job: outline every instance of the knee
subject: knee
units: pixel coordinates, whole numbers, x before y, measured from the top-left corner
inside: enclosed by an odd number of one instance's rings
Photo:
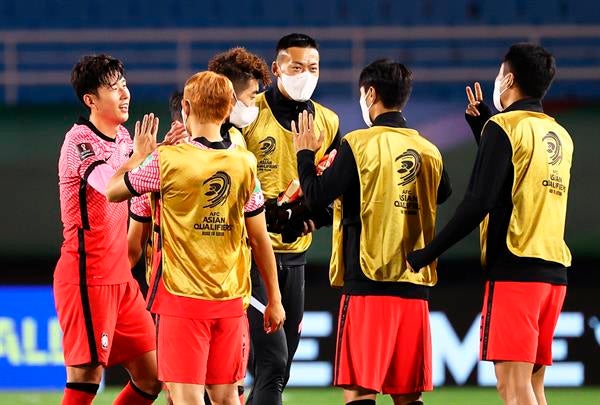
[[[145,376],[143,377],[139,377],[134,380],[132,378],[132,383],[138,388],[142,391],[154,395],[158,395],[162,390],[162,383],[158,380],[156,376],[152,377],[153,376]]]
[[[103,369],[101,366],[93,367],[67,367],[67,382],[76,383],[85,383],[100,384],[102,377],[102,373]]]

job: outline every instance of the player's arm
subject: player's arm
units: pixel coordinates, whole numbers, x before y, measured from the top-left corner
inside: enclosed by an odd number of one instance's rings
[[[323,131],[317,139],[314,133],[313,117],[305,111],[299,115],[297,123],[292,121],[292,131],[294,135],[294,145],[297,155],[298,174],[305,201],[310,210],[315,211],[326,208],[337,198],[343,194],[357,178],[356,164],[352,153],[348,144],[344,141],[330,167],[319,176],[314,164],[315,152],[321,146],[324,136]]]
[[[141,257],[142,253],[150,235],[151,229],[151,222],[139,222],[131,218],[130,219],[128,233],[128,253],[130,264],[132,268],[137,264]]]
[[[483,93],[479,83],[475,82],[473,91],[470,86],[466,86],[466,92],[468,103],[465,113],[465,118],[471,129],[477,143],[479,144],[484,126],[492,115],[491,109],[489,107],[483,100]]]
[[[443,166],[440,182],[438,186],[437,196],[436,203],[440,205],[447,201],[452,193],[452,188],[449,176],[445,168]]]
[[[272,333],[281,328],[285,319],[285,313],[281,301],[281,295],[278,282],[277,270],[275,258],[270,238],[267,231],[264,210],[264,199],[257,179],[255,190],[251,199],[245,206],[245,223],[252,252],[255,261],[266,288],[268,302],[265,309],[264,316],[264,330],[268,333]]]
[[[105,190],[109,179],[114,175],[115,170],[95,152],[98,152],[94,149],[95,139],[87,134],[80,134],[71,139],[67,155],[67,164],[80,178],[101,194],[105,194]]]
[[[151,210],[149,196],[146,194],[141,196],[132,198],[130,204],[130,217],[128,231],[128,254],[131,266],[134,267],[142,256],[142,253],[151,234]]]
[[[158,190],[139,190],[134,188],[128,175],[134,168],[138,168],[156,148],[156,138],[158,130],[159,119],[152,114],[146,114],[141,122],[136,122],[135,129],[133,153],[129,160],[122,165],[109,180],[106,189],[106,195],[109,201],[114,202],[124,201],[135,195],[139,195],[145,192],[154,191]]]
[[[413,270],[417,271],[432,262],[444,252],[467,235],[480,224],[485,217],[497,203],[507,178],[512,175],[512,149],[508,137],[502,129],[495,122],[488,122],[485,127],[467,190],[463,199],[457,208],[453,216],[446,225],[438,234],[425,248],[407,254],[407,260]]]

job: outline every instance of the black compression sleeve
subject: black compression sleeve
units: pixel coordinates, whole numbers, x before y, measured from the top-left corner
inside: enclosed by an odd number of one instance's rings
[[[500,192],[504,183],[513,170],[511,145],[505,132],[494,122],[489,122],[485,127],[466,194],[456,210],[453,216],[439,234],[424,249],[409,253],[407,258],[414,270],[420,269],[433,261],[449,248],[466,236],[477,227],[498,201]]]
[[[334,200],[346,192],[352,183],[358,183],[358,175],[356,163],[348,143],[343,141],[331,166],[323,172],[322,176],[317,176],[314,164],[314,152],[306,150],[300,151],[297,155],[299,179],[305,198],[305,202],[311,211],[317,211],[326,207],[331,204]]]

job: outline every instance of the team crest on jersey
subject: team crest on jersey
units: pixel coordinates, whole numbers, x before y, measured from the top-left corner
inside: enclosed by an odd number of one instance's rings
[[[101,338],[101,348],[104,350],[108,350],[109,344],[109,338],[107,333],[102,333]]]
[[[397,171],[400,175],[400,183],[397,184],[400,186],[405,186],[415,181],[419,173],[421,165],[421,157],[419,153],[413,149],[407,149],[406,151],[397,157],[396,157],[395,161],[400,163],[400,167]]]
[[[80,160],[82,161],[90,157],[95,155],[95,153],[90,143],[81,143],[76,146],[79,154]]]
[[[219,171],[203,182],[203,186],[208,190],[203,193],[208,199],[208,204],[202,208],[213,208],[224,203],[229,195],[231,186],[231,179],[229,175],[223,171]]]
[[[558,135],[553,132],[549,132],[542,138],[546,145],[546,151],[548,154],[548,163],[551,165],[556,165],[561,163],[562,159],[562,144]]]
[[[260,152],[262,157],[264,158],[270,155],[275,151],[276,147],[276,142],[275,138],[271,136],[267,136],[267,137],[259,142],[260,146]]]

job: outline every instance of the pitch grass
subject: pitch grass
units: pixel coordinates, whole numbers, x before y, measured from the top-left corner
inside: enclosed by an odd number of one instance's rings
[[[483,388],[445,387],[426,394],[424,398],[427,405],[498,405],[502,404],[493,388]],[[341,390],[329,388],[317,389],[299,389],[289,388],[284,395],[284,405],[332,405],[343,404]],[[588,388],[547,389],[547,395],[548,403],[552,405],[570,405],[575,404],[600,405],[600,387]],[[61,393],[55,392],[32,392],[0,392],[0,404],[23,405],[44,404],[60,404]],[[99,394],[93,404],[97,405],[110,405],[117,394],[119,390],[111,388]],[[377,404],[391,405],[392,401],[387,397],[378,397]],[[160,405],[166,403],[162,398],[155,402]]]

